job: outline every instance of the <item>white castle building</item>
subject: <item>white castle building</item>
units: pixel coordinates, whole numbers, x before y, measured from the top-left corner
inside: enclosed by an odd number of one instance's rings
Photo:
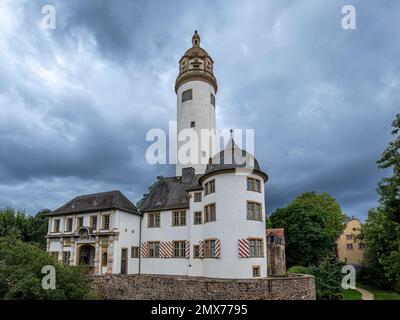
[[[198,159],[192,163],[185,164],[178,160],[175,177],[159,177],[137,207],[118,191],[79,196],[49,214],[49,227],[47,237],[47,250],[61,262],[72,265],[83,263],[89,265],[95,274],[159,274],[242,279],[267,276],[265,211],[264,204],[264,185],[268,178],[252,155],[240,149],[231,139],[224,149],[216,154],[205,163],[200,159],[208,156],[211,151],[198,149]],[[195,31],[191,48],[187,50],[179,62],[179,74],[176,80],[175,89],[177,96],[177,123],[178,133],[186,129],[192,130],[200,135],[200,129],[215,129],[215,117],[217,82],[213,74],[213,60],[200,45],[200,36]],[[177,143],[178,151],[183,142],[178,139]],[[235,160],[241,158],[247,161],[241,162]]]

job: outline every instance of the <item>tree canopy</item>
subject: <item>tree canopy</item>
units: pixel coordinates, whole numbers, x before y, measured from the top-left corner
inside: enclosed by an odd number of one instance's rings
[[[44,251],[36,246],[22,241],[11,236],[0,238],[0,299],[83,299],[91,297],[90,281],[86,273],[86,268],[82,266],[75,267],[62,265]],[[42,288],[42,279],[47,274],[42,274],[42,268],[48,265],[54,266],[56,276],[55,281],[56,289],[46,289]]]
[[[363,227],[363,232],[366,245],[366,250],[364,258],[364,264],[365,268],[362,274],[371,282],[376,285],[393,288],[400,292],[400,134],[400,113],[396,115],[392,124],[393,128],[392,133],[394,139],[383,153],[381,157],[377,162],[379,167],[383,169],[392,169],[392,175],[384,178],[378,184],[379,204],[378,208],[369,210],[368,217]]]
[[[40,211],[36,216],[32,216],[28,215],[22,210],[16,210],[9,208],[4,209],[0,210],[0,237],[11,236],[15,237],[25,242],[33,243],[37,245],[42,248],[45,248],[45,236],[47,232],[47,219],[45,211]]]
[[[286,235],[286,258],[288,267],[296,265],[305,266],[317,265],[323,256],[325,258],[327,254],[332,254],[335,242],[343,230],[347,219],[346,215],[342,213],[340,206],[333,197],[326,193],[307,192],[300,195],[285,208],[277,209],[271,216],[271,221],[274,228],[284,228]]]

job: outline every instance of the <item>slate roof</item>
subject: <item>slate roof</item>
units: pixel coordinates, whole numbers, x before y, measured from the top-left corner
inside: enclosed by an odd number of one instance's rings
[[[59,215],[77,213],[91,212],[96,211],[101,211],[113,209],[118,209],[126,212],[135,214],[139,214],[137,209],[135,205],[120,192],[121,191],[115,190],[117,191],[112,191],[93,194],[85,195],[81,195],[76,197],[61,207],[55,210],[47,215]]]
[[[214,156],[211,160],[206,169],[204,176],[219,171],[223,170],[227,170],[239,168],[249,168],[259,172],[260,173],[265,176],[265,181],[269,178],[265,173],[261,171],[259,164],[256,158],[251,154],[246,151],[239,148],[231,138],[225,148]]]
[[[160,177],[145,197],[140,207],[142,212],[153,211],[189,208],[189,196],[188,191],[198,190],[202,190],[202,186],[199,184],[199,180],[202,175],[196,174],[188,181],[183,181],[181,177]]]

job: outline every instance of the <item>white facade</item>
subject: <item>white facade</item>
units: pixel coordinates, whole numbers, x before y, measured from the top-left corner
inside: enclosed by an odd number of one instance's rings
[[[160,223],[159,227],[148,227],[149,212],[145,213],[142,225],[142,247],[149,241],[155,241],[161,244],[176,241],[188,241],[189,256],[182,258],[168,257],[149,258],[145,253],[141,257],[142,273],[151,274],[167,274],[208,277],[213,278],[233,278],[244,279],[253,277],[253,267],[259,267],[259,276],[263,277],[267,276],[265,223],[264,192],[264,180],[258,174],[238,175],[233,172],[227,172],[210,176],[204,180],[203,185],[212,180],[215,184],[215,192],[206,195],[200,190],[190,192],[189,208],[184,210],[186,214],[186,222],[184,226],[173,226],[172,219],[174,210],[159,211]],[[212,257],[195,257],[194,246],[208,239],[215,239],[219,241],[220,255]],[[240,248],[238,243],[240,239],[259,239],[262,243],[262,252],[257,253],[253,256],[241,257],[239,252]],[[248,219],[247,205],[248,201],[261,204],[260,220]],[[205,206],[215,203],[215,221],[205,222]],[[260,191],[247,191],[247,178],[253,178],[260,182]],[[201,212],[202,224],[194,224],[195,212]],[[194,194],[200,192],[202,197],[201,202],[194,202]]]
[[[131,248],[135,243],[139,244],[140,228],[140,216],[119,210],[109,210],[105,211],[50,216],[49,221],[47,239],[47,251],[57,257],[58,261],[62,262],[69,265],[77,265],[81,263],[81,251],[83,247],[90,248],[89,252],[89,263],[87,263],[95,274],[117,273],[121,273],[121,261],[122,249],[127,249],[126,262],[126,273],[138,273],[139,259],[131,257]],[[109,226],[104,229],[103,220],[105,216],[109,216]],[[69,232],[67,225],[67,219],[72,219],[72,228]],[[91,216],[97,218],[97,226],[93,228]],[[78,227],[78,219],[83,218],[83,224]],[[58,230],[55,229],[58,222],[59,220],[59,226]],[[64,254],[69,252],[69,258]]]

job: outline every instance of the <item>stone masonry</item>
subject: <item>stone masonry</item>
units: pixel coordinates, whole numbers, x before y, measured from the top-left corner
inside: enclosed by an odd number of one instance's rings
[[[200,278],[175,276],[147,275],[120,275],[98,276],[94,276],[92,287],[102,299],[121,300],[134,300],[138,299],[151,300],[215,300],[219,299],[236,300],[315,300],[315,286],[314,277],[310,275],[289,274],[287,277],[273,277],[244,280],[212,279],[208,278]]]

